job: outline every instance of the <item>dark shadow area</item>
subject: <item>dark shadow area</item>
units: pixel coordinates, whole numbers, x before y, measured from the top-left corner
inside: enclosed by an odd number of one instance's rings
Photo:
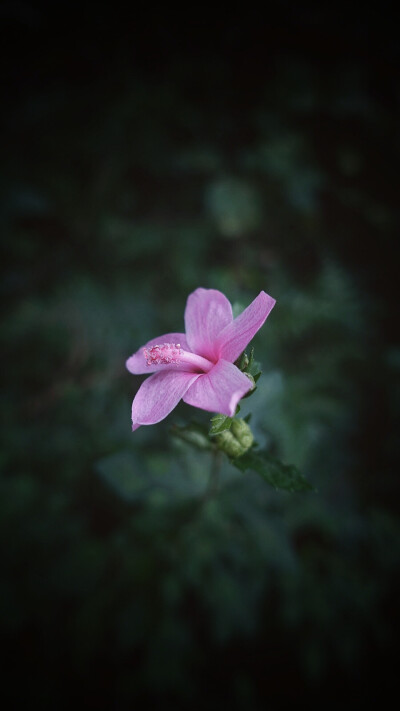
[[[132,709],[191,708],[274,709],[291,702],[367,701],[393,685],[398,616],[400,544],[398,462],[399,367],[398,312],[398,40],[392,20],[383,10],[309,12],[284,1],[267,23],[252,9],[178,15],[157,5],[131,19],[128,10],[23,1],[0,6],[0,36],[3,54],[0,202],[2,409],[0,462],[1,624],[6,674],[2,689],[7,704],[37,702],[40,708]],[[240,310],[263,289],[277,299],[276,307],[253,343],[264,372],[248,405],[257,439],[273,454],[299,467],[315,485],[316,493],[290,495],[274,491],[255,475],[242,474],[224,462],[216,496],[203,502],[211,467],[207,452],[195,452],[171,435],[171,425],[195,418],[207,424],[209,414],[182,404],[162,423],[131,432],[129,407],[142,379],[125,371],[125,359],[156,334],[182,330],[186,297],[199,286],[220,289]]]

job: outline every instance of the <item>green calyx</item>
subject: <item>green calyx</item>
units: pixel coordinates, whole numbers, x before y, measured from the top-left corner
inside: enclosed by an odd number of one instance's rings
[[[215,437],[218,448],[226,453],[230,458],[235,459],[241,456],[250,449],[254,441],[254,438],[251,429],[244,419],[234,418],[229,429],[222,432]]]

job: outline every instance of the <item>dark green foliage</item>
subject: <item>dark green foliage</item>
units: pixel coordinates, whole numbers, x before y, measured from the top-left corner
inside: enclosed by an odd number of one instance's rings
[[[236,459],[232,460],[233,465],[242,471],[255,471],[269,484],[276,489],[280,489],[292,492],[303,492],[312,490],[312,486],[294,465],[287,465],[263,452],[251,450]]]
[[[256,444],[248,424],[251,417],[251,412],[243,420],[218,414],[211,418],[211,427],[208,433],[210,438],[214,438],[215,447],[226,453],[232,464],[243,472],[253,471],[260,475],[263,479],[275,489],[280,489],[292,492],[303,492],[312,490],[312,486],[294,465],[286,465],[266,452],[256,449]],[[246,368],[252,366],[254,349],[252,349],[250,359],[243,353],[238,364]],[[194,446],[198,446],[196,441],[193,441]],[[185,439],[191,444],[190,438]]]
[[[366,15],[358,17],[352,34],[336,8],[327,24],[283,6],[284,20],[278,31],[241,11],[237,26],[226,12],[215,30],[200,23],[195,39],[186,28],[175,43],[171,25],[154,10],[149,27],[137,22],[136,39],[117,11],[91,14],[62,2],[62,21],[40,2],[31,14],[29,1],[1,14],[3,39],[11,38],[7,82],[2,84],[4,121],[1,166],[1,293],[0,584],[5,710],[18,705],[54,709],[212,708],[213,704],[254,711],[314,701],[379,699],[396,675],[400,544],[398,463],[399,350],[393,322],[397,312],[398,159],[393,139],[398,123],[392,107],[398,86],[389,81],[397,45],[386,34],[376,46],[368,32]],[[142,379],[126,372],[124,360],[149,338],[182,328],[186,296],[198,286],[220,288],[235,305],[236,313],[264,288],[278,303],[254,340],[257,364],[249,348],[239,365],[258,385],[241,403],[241,418],[249,422],[259,445],[232,463],[213,443],[232,426],[231,418],[214,417],[209,438],[209,416],[182,403],[165,422],[131,432],[130,403]],[[274,489],[309,489],[298,468],[316,489],[301,496]],[[149,47],[148,61],[141,63],[136,52]]]

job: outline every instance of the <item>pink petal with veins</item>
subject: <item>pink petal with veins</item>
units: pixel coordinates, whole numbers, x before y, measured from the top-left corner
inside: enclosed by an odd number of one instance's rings
[[[187,341],[192,351],[210,360],[216,361],[218,356],[216,349],[216,340],[221,330],[228,326],[233,320],[231,303],[219,290],[199,288],[188,296],[185,312],[185,325]]]
[[[233,363],[243,351],[263,324],[276,302],[275,300],[263,291],[260,293],[246,309],[233,321],[224,328],[217,338],[219,355],[220,357]]]
[[[184,402],[204,410],[223,414],[229,416],[234,416],[238,402],[252,387],[249,379],[234,364],[221,360],[207,373],[199,375],[197,380],[191,384],[183,398]]]
[[[132,425],[136,430],[136,425],[147,425],[154,424],[164,419],[176,406],[191,385],[200,376],[197,374],[182,372],[165,371],[155,373],[143,382],[136,395],[133,401],[132,408]]]

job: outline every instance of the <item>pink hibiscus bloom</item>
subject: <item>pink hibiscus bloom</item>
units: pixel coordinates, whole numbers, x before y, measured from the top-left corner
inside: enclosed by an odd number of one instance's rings
[[[127,360],[126,367],[133,374],[153,373],[139,388],[132,405],[132,429],[157,423],[165,418],[176,406],[181,399],[188,404],[207,411],[233,416],[239,400],[252,388],[249,378],[234,365],[234,361],[238,358],[255,334],[261,327],[275,304],[275,300],[262,290],[256,298],[237,318],[233,319],[231,303],[223,294],[218,290],[198,288],[188,297],[184,316],[186,333],[169,333],[153,339],[143,346]]]

